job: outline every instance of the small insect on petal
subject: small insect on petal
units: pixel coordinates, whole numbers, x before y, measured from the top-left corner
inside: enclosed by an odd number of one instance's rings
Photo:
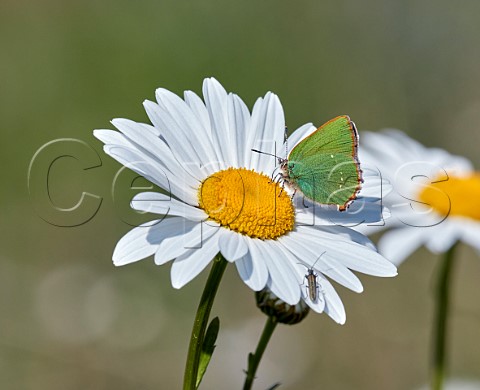
[[[323,255],[327,252],[325,251],[326,252],[322,252],[315,262],[311,267],[307,267],[307,273],[304,278],[307,282],[307,294],[312,302],[316,302],[318,297],[319,287],[319,285],[317,281],[318,276],[319,275],[314,272],[314,267],[318,261],[321,257]],[[298,263],[300,264],[306,267],[303,263]]]

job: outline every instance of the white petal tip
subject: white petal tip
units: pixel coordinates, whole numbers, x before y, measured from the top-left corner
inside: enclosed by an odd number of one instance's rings
[[[381,276],[386,277],[394,277],[398,275],[398,271],[395,265],[391,264],[391,268],[390,266],[389,269],[385,270],[385,273]]]
[[[114,118],[109,122],[112,123],[115,127],[119,127],[116,125],[121,125],[121,122],[123,122],[126,120],[122,118]]]
[[[172,287],[175,289],[180,289],[185,285],[182,283],[177,282],[179,281],[172,281]]]
[[[301,298],[300,296],[298,299],[294,299],[290,300],[284,299],[282,298],[283,301],[292,306],[294,306],[298,304]]]
[[[124,265],[128,263],[123,262],[121,259],[115,259],[114,257],[113,262],[114,266],[119,267]]]
[[[296,305],[301,301],[302,297],[300,296],[298,299],[293,305]]]

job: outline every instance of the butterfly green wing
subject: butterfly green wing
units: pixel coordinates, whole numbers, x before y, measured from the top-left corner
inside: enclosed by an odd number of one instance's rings
[[[358,134],[355,126],[348,116],[339,116],[324,124],[294,147],[288,158],[288,177],[303,193],[306,197],[318,203],[338,205],[340,210],[344,210],[356,197],[362,182],[361,170],[357,156]]]

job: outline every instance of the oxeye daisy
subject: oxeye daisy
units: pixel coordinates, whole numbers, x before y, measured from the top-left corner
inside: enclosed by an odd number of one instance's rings
[[[442,253],[447,251],[458,241],[463,241],[480,251],[480,172],[474,171],[471,163],[463,157],[452,155],[445,151],[437,148],[427,148],[398,130],[388,130],[380,133],[363,132],[361,156],[362,160],[378,167],[383,177],[391,182],[395,189],[383,198],[384,205],[391,211],[391,217],[386,220],[386,224],[380,229],[389,228],[380,238],[378,246],[381,253],[398,265],[423,244],[433,253]],[[368,228],[360,225],[359,230],[367,232]]]
[[[203,100],[192,91],[185,91],[183,99],[165,89],[156,89],[156,102],[145,101],[144,106],[152,125],[117,118],[111,122],[119,131],[95,130],[94,135],[105,143],[104,149],[106,153],[163,189],[166,193],[144,192],[135,196],[130,204],[134,209],[162,215],[159,219],[132,229],[118,242],[113,255],[114,265],[125,265],[153,255],[156,264],[161,265],[173,260],[171,278],[173,287],[180,288],[197,276],[218,253],[235,265],[242,280],[256,292],[267,286],[275,295],[290,305],[295,305],[302,299],[317,312],[325,312],[338,323],[345,323],[344,307],[329,279],[357,292],[362,292],[362,284],[350,270],[383,277],[396,275],[396,268],[378,253],[367,238],[346,226],[378,221],[381,215],[376,196],[380,183],[374,173],[365,171],[362,192],[346,212],[312,203],[297,194],[293,199],[287,188],[270,178],[277,165],[274,156],[284,152],[285,121],[283,109],[277,96],[270,92],[256,101],[251,112],[237,95],[228,92],[215,79],[211,78],[203,82]],[[311,267],[317,275],[318,298],[312,303],[305,287],[305,271]],[[293,133],[287,141],[289,149],[317,129],[310,124],[306,124]],[[265,153],[254,153],[252,149],[260,150]]]
[[[480,198],[480,173],[474,171],[470,162],[462,157],[454,156],[443,150],[435,148],[426,148],[400,131],[390,130],[379,133],[363,133],[364,146],[361,158],[377,166],[383,176],[393,184],[393,191],[384,198],[384,202],[391,211],[391,216],[382,228],[391,228],[380,237],[379,245],[380,251],[397,265],[404,261],[410,254],[424,244],[433,253],[445,253],[440,260],[436,286],[435,311],[433,335],[431,389],[442,389],[446,374],[448,318],[450,302],[450,289],[454,265],[454,256],[457,241],[462,241],[480,250],[480,208],[478,202]],[[361,231],[369,231],[363,226],[358,226]]]

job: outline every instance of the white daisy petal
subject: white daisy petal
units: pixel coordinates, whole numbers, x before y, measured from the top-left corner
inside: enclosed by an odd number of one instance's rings
[[[322,226],[322,231],[330,233],[344,240],[351,240],[357,243],[367,247],[373,251],[377,251],[376,247],[370,239],[366,236],[350,228],[345,227],[341,226]]]
[[[259,291],[264,288],[268,280],[268,276],[269,276],[267,267],[265,263],[258,252],[254,243],[255,239],[246,238],[246,242],[249,248],[249,252],[243,257],[234,262],[242,279],[249,287],[255,291]]]
[[[259,291],[263,289],[267,283],[268,277],[268,271],[265,265],[261,262],[262,266],[255,268],[253,263],[252,256],[249,254],[234,262],[241,278],[253,291]],[[263,270],[263,273],[259,272],[259,270]]]
[[[429,229],[431,233],[426,243],[427,248],[434,253],[443,253],[450,249],[458,240],[462,234],[462,229],[459,229],[453,221],[453,223],[449,221],[449,223],[443,223],[433,227]]]
[[[265,96],[264,100],[255,105],[252,114],[251,124],[254,137],[251,147],[264,153],[252,153],[251,158],[250,165],[256,168],[257,171],[269,174],[275,169],[276,163],[276,159],[272,155],[278,155],[279,149],[283,143],[285,127],[285,122],[283,110],[279,100],[277,96],[269,92]]]
[[[205,137],[212,148],[211,155],[209,159],[212,170],[216,171],[227,168],[227,167],[221,156],[221,150],[219,150],[215,147],[212,136],[212,126],[210,120],[208,111],[204,103],[198,95],[191,91],[185,91],[184,95],[185,101],[188,104],[200,125],[202,126],[203,133],[198,135]]]
[[[336,322],[340,324],[344,324],[346,320],[346,315],[344,306],[338,294],[330,282],[325,278],[321,275],[319,275],[319,281],[322,287],[325,300],[325,305],[324,312],[332,318]]]
[[[264,287],[262,287],[255,289],[250,281],[251,278],[254,274],[252,259],[248,252],[245,256],[235,261],[235,264],[238,272],[242,280],[251,288],[255,291],[258,291]]]
[[[269,242],[258,242],[261,240],[252,240],[253,246],[256,250],[252,250],[252,256],[258,256],[263,258],[268,270],[269,277],[267,283],[270,290],[281,299],[287,303],[293,305],[297,303],[300,297],[300,287],[296,280],[295,276],[289,267],[287,262],[285,261],[286,257],[282,251],[269,248]]]
[[[422,229],[397,228],[384,233],[379,241],[378,246],[380,253],[381,253],[394,264],[398,266],[424,243],[426,239],[425,234],[429,233]]]
[[[248,246],[245,240],[242,235],[231,231],[227,229],[223,229],[221,234],[219,238],[219,247],[222,254],[228,261],[233,262],[245,256],[248,251]]]
[[[240,97],[234,94],[229,94],[228,99],[228,116],[229,126],[235,138],[233,147],[236,148],[236,152],[235,156],[236,160],[236,166],[241,167],[245,166],[245,159],[244,159],[246,139],[250,126],[250,114],[247,107]]]
[[[360,190],[359,197],[366,198],[381,199],[388,194],[393,190],[393,186],[391,182],[387,179],[383,177],[381,171],[376,167],[370,167],[368,164],[364,163],[360,160],[361,163],[363,182]]]
[[[150,256],[154,253],[165,236],[177,230],[181,222],[182,218],[170,218],[172,219],[155,220],[141,225],[131,230],[119,240],[115,248],[113,256],[113,263],[118,266],[128,264],[145,258]]]
[[[167,171],[137,150],[115,145],[105,145],[104,148],[105,153],[109,155],[130,169],[162,188],[190,204],[198,204],[198,199],[195,191],[190,187],[185,186],[183,183],[179,183],[175,180],[170,180],[170,176]]]
[[[207,239],[200,248],[191,249],[181,256],[176,258],[176,259],[173,263],[171,270],[172,287],[179,289],[196,277],[212,260],[218,252],[218,234]]]
[[[234,160],[233,150],[236,155],[236,148],[233,147],[234,143],[234,134],[232,134],[229,127],[227,94],[225,90],[218,81],[213,78],[205,79],[203,86],[203,92],[207,109],[209,115],[212,131],[213,144],[215,147],[222,161],[228,166],[233,166]]]
[[[104,145],[105,152],[128,168],[136,172],[162,188],[168,193],[175,195],[184,201],[191,204],[198,204],[197,191],[199,183],[194,187],[188,186],[184,180],[179,180],[177,176],[143,154],[137,149],[129,149],[115,145]]]
[[[122,134],[116,131],[104,129],[98,129],[93,132],[94,136],[105,144],[114,145],[125,146],[123,147],[131,148],[133,144]]]
[[[287,303],[291,305],[298,303],[301,293],[299,284],[292,269],[289,264],[289,259],[279,247],[270,241],[266,241],[263,243],[255,242],[260,253],[262,254],[267,265],[270,277],[268,282],[268,286],[274,294]]]
[[[308,123],[303,125],[297,129],[288,137],[287,141],[283,145],[283,149],[281,150],[286,150],[288,146],[288,152],[289,152],[302,140],[312,133],[318,129],[311,123]],[[288,155],[283,157],[288,157]]]
[[[150,159],[152,161],[163,166],[169,171],[176,176],[183,178],[186,184],[195,187],[198,185],[198,181],[191,172],[187,176],[184,166],[180,165],[174,156],[171,150],[165,142],[150,132],[145,130],[142,125],[126,119],[115,119],[111,122],[119,130],[133,143],[137,145],[143,153],[147,155]]]
[[[372,202],[370,199],[360,198],[353,202],[346,211],[340,211],[335,208],[316,204],[306,199],[296,196],[295,202],[298,204],[297,209],[297,214],[299,225],[310,225],[325,226],[332,225],[352,227],[370,225],[377,225],[382,224],[385,217],[385,210],[380,202]]]
[[[193,250],[201,248],[206,242],[206,240],[218,231],[218,227],[213,227],[203,223],[198,223],[184,220],[184,227],[177,227],[177,234],[172,234],[164,238],[160,243],[155,254],[155,264],[160,265],[185,254]]]
[[[248,135],[247,144],[247,149],[254,149],[265,152],[269,145],[263,145],[264,140],[263,135],[263,128],[266,121],[266,117],[269,98],[272,92],[268,92],[264,98],[258,98],[252,110],[251,121],[251,128]],[[258,168],[261,154],[256,152],[252,153],[248,152],[250,156],[249,166]],[[274,157],[270,157],[270,161],[276,164],[276,161]]]
[[[277,95],[271,94],[268,103],[267,110],[267,114],[265,119],[263,139],[267,147],[266,151],[262,146],[262,151],[279,156],[283,151],[282,147],[285,136],[285,120],[283,108]],[[275,167],[275,164],[272,164],[272,157],[265,154],[260,154],[258,170],[267,174],[271,173]]]
[[[476,222],[466,218],[458,218],[458,221],[455,221],[455,223],[458,228],[462,232],[460,240],[470,245],[480,251],[480,224],[476,223]]]
[[[131,207],[136,210],[158,214],[173,216],[180,216],[193,221],[205,221],[209,216],[201,209],[189,205],[183,202],[178,201],[165,194],[154,192],[144,192],[135,195],[131,202]]]
[[[179,166],[177,172],[173,166],[170,166],[173,172],[161,164],[159,164],[142,150],[134,145],[128,147],[120,145],[104,145],[104,151],[119,162],[142,175],[144,173],[154,175],[151,181],[172,193],[172,188],[179,189],[179,194],[188,191],[191,195],[198,188],[199,182],[187,175]],[[181,177],[185,178],[182,180],[177,180]]]
[[[332,233],[331,229],[325,229],[320,227],[315,229],[306,229],[301,226],[298,230],[305,236],[309,236],[314,239],[315,244],[319,245],[326,250],[328,255],[334,257],[345,266],[351,269],[374,276],[385,277],[391,277],[397,275],[396,267],[389,261],[381,255],[367,246],[357,244],[356,242],[344,240],[338,235]]]
[[[205,172],[201,169],[204,165],[200,158],[195,146],[191,144],[191,139],[183,132],[181,128],[172,116],[158,105],[150,101],[144,101],[144,107],[149,118],[156,128],[160,130],[162,135],[171,149],[173,154],[177,160],[192,176],[201,181],[205,178]]]
[[[302,260],[309,267],[314,267],[315,269],[355,292],[363,292],[363,287],[359,279],[351,272],[343,264],[330,254],[331,245],[319,245],[312,240],[304,237],[300,234],[289,234],[291,235],[282,237],[282,241],[287,248],[298,258]]]
[[[171,120],[178,125],[175,132],[180,131],[184,134],[184,139],[191,143],[192,147],[198,155],[200,164],[202,168],[207,168],[206,172],[209,174],[213,173],[218,167],[217,161],[211,159],[216,159],[216,155],[214,147],[210,140],[209,133],[202,123],[198,121],[196,116],[187,103],[183,101],[180,97],[165,89],[159,88],[156,92],[157,101],[164,109],[166,113],[170,114]]]
[[[371,249],[369,245],[362,247],[354,243],[347,242],[343,245],[329,247],[328,243],[322,243],[331,256],[336,258],[344,266],[352,270],[366,274],[379,277],[389,277],[396,276],[397,272],[395,266],[374,250]]]
[[[251,151],[255,147],[254,142],[256,136],[257,122],[258,118],[263,106],[264,102],[263,98],[259,97],[255,102],[253,107],[252,112],[250,119],[250,125],[246,133],[246,140],[244,154],[244,160],[246,166],[254,166],[252,162],[255,156],[256,159],[258,153]]]
[[[202,126],[205,133],[205,136],[210,137],[212,136],[211,127],[208,111],[205,105],[199,96],[192,91],[184,91],[184,97],[185,101],[191,109],[197,120]]]

